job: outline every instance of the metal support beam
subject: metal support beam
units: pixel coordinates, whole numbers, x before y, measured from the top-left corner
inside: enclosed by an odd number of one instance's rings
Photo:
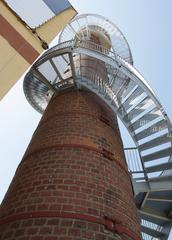
[[[154,195],[152,194],[149,196],[147,198],[148,201],[152,201],[167,202],[172,202],[172,197],[171,197],[164,195],[163,195],[163,191],[162,194],[162,195]]]
[[[39,80],[44,83],[47,87],[53,91],[57,91],[56,90],[53,86],[42,73],[37,70],[39,69],[37,69],[33,67],[32,66],[31,72],[32,70],[33,75]]]
[[[141,208],[142,209],[146,203],[147,199],[149,195],[149,193],[148,191],[144,197],[143,201],[142,201],[140,209]]]
[[[76,37],[80,40],[80,36],[78,34],[69,22],[67,26],[72,30],[72,31]]]
[[[64,80],[61,75],[56,66],[53,60],[51,59],[49,60],[54,70],[58,76],[61,81],[63,81]]]
[[[150,190],[149,183],[147,182],[136,182],[135,179],[132,178],[133,190],[134,188],[135,195],[136,195],[142,192],[150,192]]]
[[[168,216],[164,213],[159,211],[146,207],[142,208],[144,209],[139,210],[139,213],[143,215],[146,215],[150,217],[164,221],[171,221],[170,217],[169,219]]]
[[[135,194],[137,194],[141,192],[152,192],[161,191],[172,190],[172,176],[162,176],[155,178],[148,182],[136,182],[135,179],[132,179],[133,186]]]
[[[72,54],[73,53],[69,53],[70,64],[71,68],[72,75],[75,86],[76,86],[76,76],[75,67]]]

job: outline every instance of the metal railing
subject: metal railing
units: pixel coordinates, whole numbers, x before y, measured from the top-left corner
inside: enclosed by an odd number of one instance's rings
[[[133,179],[140,182],[142,181],[146,181],[147,180],[147,176],[145,171],[144,169],[143,162],[142,162],[140,154],[137,148],[136,147],[132,147],[130,148],[124,148],[124,151],[128,168],[128,170],[132,175]]]

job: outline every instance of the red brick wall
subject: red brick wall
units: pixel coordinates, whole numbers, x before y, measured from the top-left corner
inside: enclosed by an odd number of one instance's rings
[[[98,99],[91,92],[72,90],[64,93],[52,99],[44,114],[24,156],[18,168],[1,207],[0,214],[0,239],[35,240],[73,240],[90,239],[99,240],[130,239],[139,239],[140,232],[130,179],[125,162],[123,148],[115,115]]]

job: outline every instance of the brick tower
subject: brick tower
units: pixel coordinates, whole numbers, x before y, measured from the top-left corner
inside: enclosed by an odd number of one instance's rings
[[[24,90],[27,98],[35,109],[44,113],[21,162],[1,206],[0,215],[0,239],[13,240],[79,240],[84,239],[105,240],[140,240],[140,228],[132,188],[130,175],[127,169],[123,148],[115,112],[107,105],[107,99],[111,97],[113,102],[117,104],[121,88],[114,89],[110,92],[109,85],[113,86],[113,81],[123,82],[126,77],[116,69],[110,67],[110,54],[118,54],[127,62],[132,63],[131,53],[124,37],[117,27],[107,20],[97,15],[81,15],[72,21],[61,33],[59,44],[44,54],[34,65],[25,78],[24,85]],[[99,87],[99,94],[95,93],[94,88],[97,83]],[[98,95],[106,91],[104,100]],[[69,29],[71,34],[66,35]],[[118,47],[119,41],[122,47]]]

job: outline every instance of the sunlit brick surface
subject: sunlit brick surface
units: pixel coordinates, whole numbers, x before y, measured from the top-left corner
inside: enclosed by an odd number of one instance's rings
[[[109,108],[107,107],[90,92],[75,90],[71,90],[62,93],[52,99],[43,116],[35,132],[27,150],[17,170],[13,180],[2,204],[0,212],[0,239],[13,240],[11,239],[24,240],[74,240],[88,239],[103,240],[126,239],[134,239],[124,234],[109,230],[103,222],[105,218],[114,220],[131,232],[139,239],[140,231],[134,199],[131,185],[130,176],[127,172],[123,149],[116,118]]]

